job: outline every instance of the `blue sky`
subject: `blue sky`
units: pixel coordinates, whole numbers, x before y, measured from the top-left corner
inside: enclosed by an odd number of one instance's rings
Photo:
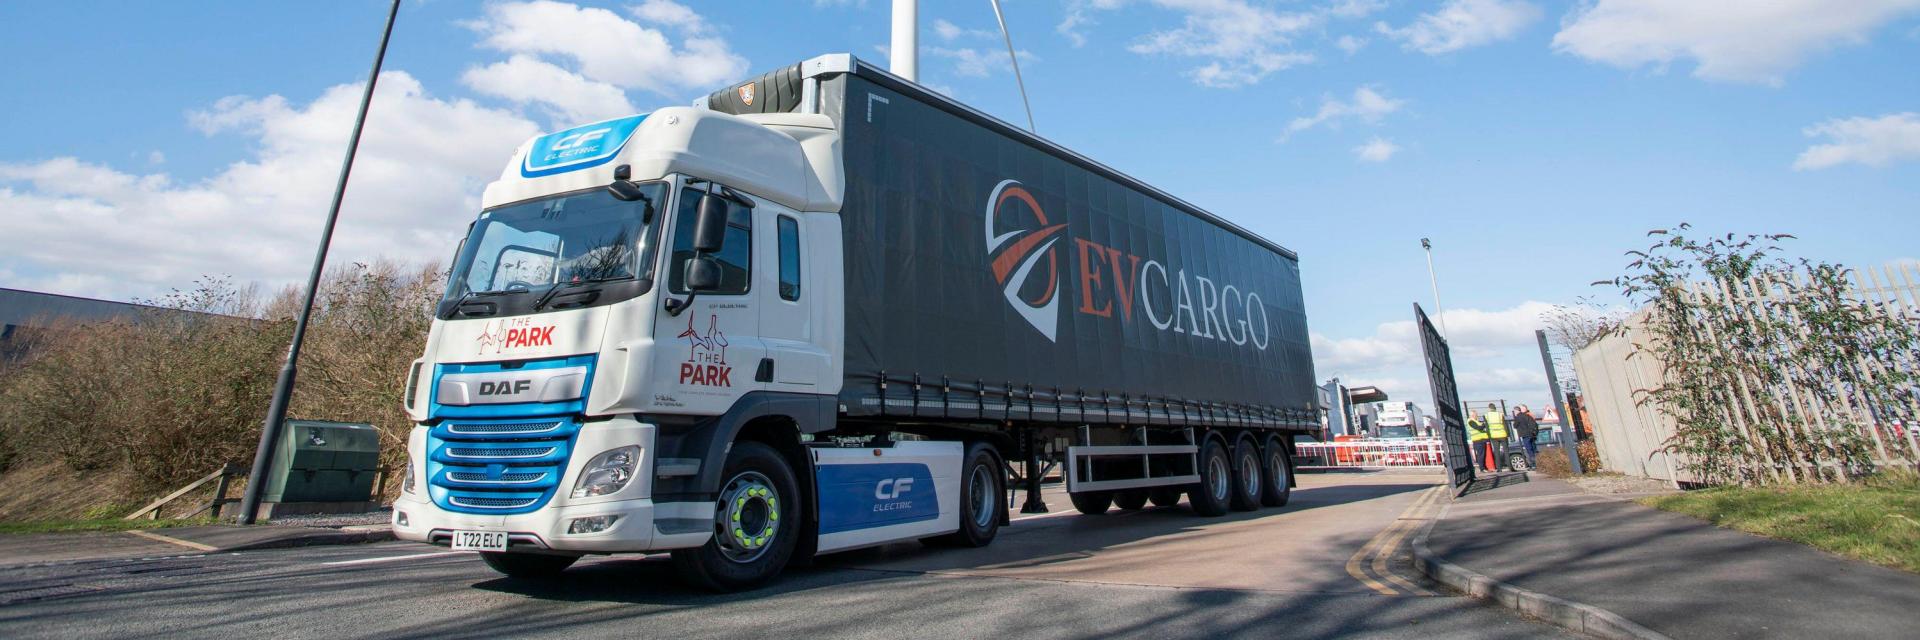
[[[1041,134],[1219,213],[1301,253],[1319,376],[1383,385],[1396,396],[1429,405],[1408,323],[1409,302],[1431,303],[1419,237],[1432,237],[1465,394],[1543,404],[1545,392],[1531,333],[1544,306],[1599,292],[1586,283],[1615,275],[1646,230],[1685,221],[1712,232],[1792,232],[1799,255],[1866,265],[1920,256],[1920,1],[1690,3],[1637,0],[1258,1],[1254,0],[1004,0]],[[122,299],[153,296],[212,272],[275,287],[302,275],[386,4],[372,0],[325,3],[8,3],[0,7],[0,47],[8,96],[0,107],[0,285]],[[404,5],[356,180],[343,215],[338,259],[445,259],[485,185],[524,137],[586,119],[679,104],[757,72],[830,51],[885,61],[889,1],[477,3],[437,0]],[[923,2],[921,81],[1011,122],[1025,121],[988,2]]]

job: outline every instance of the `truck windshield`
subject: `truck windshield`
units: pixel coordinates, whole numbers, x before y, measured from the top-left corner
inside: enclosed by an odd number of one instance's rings
[[[1384,439],[1415,438],[1414,429],[1410,426],[1384,426],[1379,429],[1379,437]]]
[[[470,295],[542,292],[567,285],[651,277],[653,239],[647,231],[665,200],[668,186],[662,182],[640,183],[645,197],[632,202],[622,201],[599,188],[507,205],[486,210],[478,218],[452,268],[446,298],[453,302]]]

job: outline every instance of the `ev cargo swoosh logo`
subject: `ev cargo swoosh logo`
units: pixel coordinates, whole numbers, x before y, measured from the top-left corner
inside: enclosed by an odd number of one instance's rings
[[[1142,252],[1143,247],[1108,246],[1090,237],[1071,236],[1064,221],[1054,224],[1033,194],[1017,180],[1001,180],[990,193],[985,209],[984,236],[990,271],[1010,307],[1051,342],[1057,342],[1062,313],[1060,300],[1070,288],[1077,301],[1073,311],[1087,317],[1130,324],[1143,320],[1155,330],[1265,351],[1272,336],[1269,308],[1256,290],[1228,277],[1189,270],[1175,251]],[[1065,275],[1060,252],[1071,251],[1068,258],[1075,275]]]
[[[1056,341],[1059,316],[1058,306],[1061,283],[1057,245],[1066,224],[1051,224],[1036,200],[1018,181],[1009,179],[999,183],[989,196],[985,218],[985,244],[990,260],[992,274],[1010,305],[1030,324],[1050,341]],[[1008,214],[1023,204],[1039,225],[1035,228],[1014,230],[996,234],[1001,220],[1013,218]],[[1028,284],[1044,259],[1044,284],[1036,290]]]

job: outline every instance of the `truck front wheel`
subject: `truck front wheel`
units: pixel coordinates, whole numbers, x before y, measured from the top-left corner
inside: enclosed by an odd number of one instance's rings
[[[680,575],[693,584],[717,591],[735,591],[754,587],[776,576],[788,564],[799,535],[799,524],[805,511],[795,475],[784,457],[771,447],[756,441],[734,442],[721,475],[724,479],[716,504],[713,538],[699,548],[674,550],[671,558]]]

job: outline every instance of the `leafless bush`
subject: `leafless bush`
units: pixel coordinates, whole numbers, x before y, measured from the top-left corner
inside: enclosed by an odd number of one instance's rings
[[[179,485],[227,462],[249,463],[288,341],[299,295],[290,289],[266,300],[255,288],[236,286],[223,278],[205,278],[194,288],[147,302],[159,308],[129,318],[45,332],[22,357],[0,373],[0,448],[15,451],[15,463],[29,456],[52,457],[79,472],[120,471],[131,475],[141,490],[155,491]],[[399,461],[408,423],[399,409],[406,368],[421,349],[443,276],[437,267],[410,268],[388,262],[337,267],[324,279],[311,326],[290,417],[371,422],[383,428],[387,463]]]

